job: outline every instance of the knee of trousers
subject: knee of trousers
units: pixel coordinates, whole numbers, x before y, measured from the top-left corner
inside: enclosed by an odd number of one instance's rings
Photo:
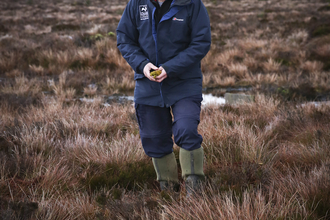
[[[173,151],[173,145],[172,134],[166,134],[168,135],[152,136],[141,136],[141,140],[143,148],[146,154],[150,157],[156,158],[160,158],[172,153]]]
[[[203,140],[202,136],[198,133],[197,129],[199,122],[199,120],[190,118],[183,118],[174,122],[173,126],[173,130],[174,140],[177,145],[184,149],[189,151],[197,149],[201,147],[201,144]]]

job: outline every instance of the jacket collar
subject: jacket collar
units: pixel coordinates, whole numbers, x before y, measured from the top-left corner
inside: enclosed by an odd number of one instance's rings
[[[172,4],[181,6],[189,4],[193,1],[191,0],[173,0]],[[149,1],[153,3],[153,4],[157,4],[157,0],[151,0]]]
[[[181,6],[190,4],[192,1],[193,0],[173,0],[173,4]]]

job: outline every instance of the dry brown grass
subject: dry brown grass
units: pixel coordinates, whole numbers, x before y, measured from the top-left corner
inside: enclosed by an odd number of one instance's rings
[[[238,196],[231,191],[220,195],[219,192],[211,187],[209,187],[209,191],[205,194],[199,197],[168,205],[164,205],[164,213],[161,214],[164,219],[233,219],[237,220],[244,219],[276,219],[281,218],[284,216],[291,216],[292,218],[303,219],[307,219],[311,217],[310,213],[306,212],[304,202],[300,201],[295,194],[291,198],[286,198],[282,196],[276,191],[272,189],[266,194],[261,190],[251,191],[245,190],[242,195]],[[281,207],[279,212],[279,207]]]
[[[323,63],[318,61],[307,61],[301,65],[301,69],[302,69],[310,73],[318,72],[322,71],[323,67]]]
[[[211,50],[201,63],[204,76],[203,88],[222,88],[244,86],[252,86],[257,102],[238,106],[207,106],[202,109],[199,130],[204,139],[206,183],[204,192],[195,198],[186,199],[183,184],[179,195],[165,195],[159,193],[151,160],[144,154],[140,141],[133,105],[129,103],[113,103],[104,106],[106,97],[115,93],[131,93],[134,88],[133,72],[116,48],[115,29],[125,6],[122,1],[54,1],[0,1],[0,219],[220,219],[329,219],[330,213],[329,147],[330,139],[330,108],[327,104],[313,105],[302,105],[299,98],[312,99],[327,99],[330,88],[329,71],[330,67],[329,36],[325,25],[330,19],[326,1],[262,1],[250,0],[230,1],[204,0],[211,19],[212,33]],[[261,95],[265,90],[269,95]]]
[[[104,107],[98,103],[71,103],[65,105],[61,98],[42,97],[42,106],[30,106],[25,113],[9,112],[5,105],[1,104],[2,115],[1,152],[0,185],[5,204],[11,201],[16,203],[21,197],[28,201],[39,203],[38,210],[31,215],[41,218],[61,218],[74,219],[78,216],[82,218],[93,219],[99,216],[115,218],[132,217],[146,218],[149,214],[155,219],[196,219],[214,219],[220,216],[226,219],[317,218],[327,215],[328,201],[322,195],[329,192],[328,165],[330,135],[329,130],[329,106],[314,107],[310,105],[298,107],[292,104],[286,104],[269,97],[258,95],[255,103],[238,106],[211,106],[202,109],[200,131],[204,138],[203,146],[206,158],[205,170],[208,178],[203,196],[186,200],[183,190],[181,200],[162,200],[155,188],[153,174],[136,183],[136,189],[132,190],[132,182],[141,180],[129,174],[141,175],[149,172],[153,173],[152,162],[144,155],[139,138],[133,105],[112,105]],[[16,213],[15,209],[2,207],[8,213]],[[138,206],[139,197],[147,201]],[[118,185],[113,185],[112,179],[114,179]],[[132,211],[125,213],[125,207]]]
[[[76,90],[76,95],[82,95],[89,84],[96,84],[99,91],[110,93],[122,92],[128,89],[132,91],[134,86],[131,82],[121,82],[132,78],[132,71],[117,49],[114,32],[124,5],[116,5],[110,1],[108,7],[100,6],[98,1],[90,5],[89,1],[76,3],[62,2],[48,5],[48,10],[38,11],[38,16],[31,16],[37,8],[30,6],[34,4],[46,7],[44,3],[31,1],[28,5],[21,5],[31,9],[27,16],[23,18],[23,13],[17,13],[17,18],[10,13],[11,9],[22,10],[21,6],[18,2],[9,7],[7,2],[2,6],[5,12],[0,19],[7,22],[1,29],[4,34],[1,38],[0,70],[10,80],[24,73],[28,78],[35,77],[43,77],[42,87],[46,87],[46,81],[50,79],[58,80],[54,75],[58,75],[65,71],[72,71],[80,77],[72,75],[68,86]],[[260,74],[275,74],[276,78],[283,77],[290,78],[290,74],[298,70],[308,73],[313,72],[329,71],[328,35],[317,37],[310,30],[322,33],[323,29],[317,29],[320,25],[314,20],[329,20],[325,10],[314,14],[308,8],[313,8],[312,4],[304,2],[302,6],[295,8],[295,14],[301,22],[292,20],[286,9],[294,6],[288,2],[286,6],[280,5],[275,2],[250,1],[229,2],[207,1],[206,3],[211,19],[213,42],[210,53],[206,56],[202,63],[203,72],[218,75],[211,79],[206,79],[204,87],[219,87],[249,85],[261,88]],[[293,81],[268,81],[271,86],[284,87],[299,87],[313,78],[305,78],[304,74]],[[323,84],[322,88],[317,88],[319,96],[329,90],[329,84]],[[322,7],[322,3],[316,1],[313,7]],[[238,9],[240,4],[245,6],[243,11]],[[89,15],[84,14],[84,10],[89,10]],[[111,78],[111,82],[106,81],[107,77]],[[222,14],[217,13],[221,8]],[[22,24],[24,29],[19,28]]]
[[[263,65],[265,72],[278,72],[280,69],[281,65],[282,64],[275,61],[271,58],[269,58],[268,61],[263,63]]]

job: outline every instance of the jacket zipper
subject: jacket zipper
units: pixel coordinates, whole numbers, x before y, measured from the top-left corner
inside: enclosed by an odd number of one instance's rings
[[[175,0],[173,0],[173,1],[170,6],[168,10],[162,17],[157,25],[157,29],[155,30],[155,34],[154,38],[155,42],[156,56],[156,66],[158,66],[158,42],[157,37],[159,25],[162,21],[165,21],[165,19],[163,19],[166,14],[170,11],[173,6],[175,6]],[[162,101],[163,101],[163,105],[166,106],[162,92],[162,86],[163,82],[161,82],[159,83],[160,87],[160,93]],[[153,22],[155,22],[154,18],[154,14],[156,9],[156,6],[155,9],[153,11],[152,16]],[[178,7],[183,7],[183,5],[178,5]],[[154,25],[155,27],[154,23],[152,29],[154,29]],[[168,20],[167,18],[166,20]]]

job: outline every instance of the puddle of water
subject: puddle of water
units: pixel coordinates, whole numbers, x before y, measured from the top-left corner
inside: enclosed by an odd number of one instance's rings
[[[203,99],[202,104],[203,106],[210,105],[221,105],[225,104],[225,99],[222,97],[213,96],[212,94],[203,94]],[[111,96],[107,98],[107,104],[110,104],[114,102],[119,103],[134,102],[134,97],[132,96]]]
[[[132,102],[134,101],[134,97],[133,96],[119,95],[116,95],[108,97],[106,102],[109,104],[113,103],[113,102],[117,103],[121,103]]]
[[[4,39],[11,38],[12,38],[12,35],[10,35],[6,34],[6,35],[0,37],[0,41]]]
[[[132,96],[119,95],[115,95],[107,98],[106,97],[106,101],[103,105],[107,107],[108,106],[109,106],[113,103],[121,103],[121,104],[129,102],[134,102],[134,97]],[[205,94],[201,95],[203,96],[202,106],[213,105],[221,105],[225,104],[225,99],[222,97],[213,96],[212,94]],[[83,102],[94,102],[94,99],[92,98],[80,98],[79,100]]]
[[[324,105],[328,105],[328,106],[330,105],[330,101],[320,101],[318,102],[309,102],[299,105],[302,107],[304,107],[314,105],[316,108],[321,107]]]
[[[253,88],[251,87],[233,87],[219,88],[209,87],[205,87],[204,89],[203,87],[203,92],[205,93],[222,94],[230,92],[228,93],[235,93],[248,92],[252,91]]]
[[[92,98],[79,98],[79,99],[81,102],[92,103],[96,100]]]
[[[108,107],[112,105],[110,104],[117,103],[121,104],[128,103],[134,103],[134,96],[119,95],[115,95],[113,96],[107,97],[105,102],[101,105]],[[203,94],[202,97],[203,97],[202,106],[204,107],[210,105],[223,105],[227,102],[226,101],[224,97],[218,97],[211,94]],[[302,107],[313,105],[316,107],[320,107],[324,105],[330,105],[330,101],[323,101],[318,102],[307,102],[300,105]],[[80,98],[78,99],[82,102],[90,103],[95,101],[95,99],[91,98]]]
[[[203,94],[203,97],[202,106],[211,105],[221,105],[225,104],[225,99],[222,97],[213,96],[212,94]]]

